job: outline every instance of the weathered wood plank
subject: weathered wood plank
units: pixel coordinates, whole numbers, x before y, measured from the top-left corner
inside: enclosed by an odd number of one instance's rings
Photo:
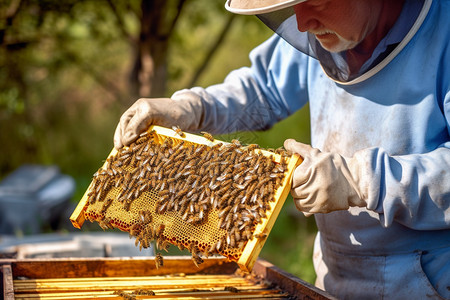
[[[268,281],[278,285],[280,288],[289,293],[297,296],[298,299],[315,299],[319,300],[334,299],[338,300],[331,295],[324,291],[307,282],[302,280],[264,260],[259,259],[253,268],[253,272],[258,275],[262,276]]]
[[[2,279],[3,293],[3,299],[8,300],[14,300],[13,279],[13,277],[11,265],[5,264],[1,266]]]
[[[164,275],[181,273],[190,274],[200,273],[207,274],[233,274],[237,268],[236,263],[230,262],[222,258],[213,258],[205,259],[204,263],[200,264],[198,268],[194,266],[190,258],[177,256],[164,257],[164,267],[157,269],[154,261],[154,257],[124,258],[80,258],[26,259],[18,261],[12,261],[11,264],[14,270],[14,276],[19,276],[37,279],[42,278],[61,278],[94,277],[142,276],[157,275]]]

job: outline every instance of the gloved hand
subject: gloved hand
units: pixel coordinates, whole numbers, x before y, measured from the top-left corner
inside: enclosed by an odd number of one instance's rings
[[[142,98],[138,100],[121,116],[120,121],[115,131],[114,138],[114,146],[117,150],[133,142],[144,131],[151,125],[158,125],[167,127],[178,126],[183,130],[192,131],[197,130],[202,119],[203,109],[200,97],[192,92],[187,91],[176,93],[170,98]]]
[[[327,213],[339,210],[346,210],[351,206],[365,207],[367,205],[364,200],[365,188],[360,186],[360,167],[357,160],[350,158],[346,158],[337,154],[331,153],[324,153],[317,149],[313,148],[309,145],[297,142],[293,139],[289,139],[284,142],[285,149],[298,154],[303,158],[303,162],[294,170],[291,194],[292,194],[297,209],[301,211],[307,216],[313,213]]]

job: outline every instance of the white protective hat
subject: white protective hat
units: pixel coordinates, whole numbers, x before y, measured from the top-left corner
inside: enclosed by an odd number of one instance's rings
[[[308,0],[245,0],[227,0],[225,6],[227,10],[231,12],[236,14],[249,15],[255,15],[267,13],[282,9]]]

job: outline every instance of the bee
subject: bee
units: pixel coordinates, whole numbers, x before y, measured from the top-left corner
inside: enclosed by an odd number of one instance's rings
[[[104,195],[105,191],[103,190],[99,192],[98,192],[95,198],[95,201],[93,202],[97,201],[101,201]],[[91,204],[93,204],[92,202]]]
[[[185,202],[185,203],[181,205],[180,210],[178,212],[184,222],[185,221],[188,219],[190,213],[188,209],[188,202]]]
[[[202,153],[206,150],[207,150],[207,146],[205,145],[202,145],[198,146],[196,150],[195,150],[193,154],[195,158],[196,155],[200,155]]]
[[[88,200],[89,204],[94,204],[96,200],[96,197],[94,192],[89,192],[87,196],[88,196]]]
[[[163,258],[161,254],[159,253],[158,252],[155,258],[155,264],[157,269],[158,269],[163,266]]]
[[[271,182],[270,181],[267,185],[267,193],[269,194],[273,194],[274,192],[274,184]]]
[[[247,146],[247,150],[250,151],[252,151],[256,149],[258,149],[261,147],[257,144],[251,144]]]
[[[157,211],[159,214],[163,214],[167,209],[168,203],[168,201],[164,201],[164,202],[160,204],[157,210]]]
[[[153,155],[150,160],[149,163],[150,165],[155,166],[157,161],[158,161],[158,155]]]
[[[110,223],[110,219],[108,218],[106,218],[98,222],[100,226],[103,230],[112,229],[113,229],[113,225]]]
[[[102,208],[100,211],[100,212],[103,216],[106,212],[106,211],[113,201],[113,199],[109,198],[103,203]]]
[[[141,239],[140,247],[140,251],[141,251],[143,247],[145,249],[149,247],[149,241],[148,239],[144,237],[144,238]]]
[[[181,137],[185,137],[185,135],[182,130],[181,130],[179,126],[172,126],[172,128],[175,132],[175,133]]]
[[[238,173],[244,170],[245,170],[246,166],[246,163],[244,162],[240,162],[233,165],[234,170],[235,169],[234,171]]]
[[[156,293],[151,290],[149,290],[139,289],[134,291],[134,294],[139,295],[143,295],[154,296],[155,294]]]
[[[185,157],[185,154],[184,153],[180,153],[175,155],[174,156],[172,159],[173,162],[176,163],[180,161],[183,161]]]
[[[140,232],[140,227],[139,223],[135,223],[134,226],[133,224],[129,230],[129,234],[130,238],[133,236],[137,236]]]
[[[160,246],[161,248],[159,249],[162,249],[166,251],[167,252],[169,252],[169,249],[170,245],[168,241],[166,240],[165,240],[161,242]]]
[[[185,143],[185,141],[183,140],[179,141],[173,148],[174,152],[176,153],[180,153],[185,150],[186,150]]]
[[[261,234],[256,234],[252,237],[262,240],[266,239],[268,235],[265,233],[259,233]]]
[[[147,141],[143,139],[140,143],[135,142],[135,143],[132,150],[136,155],[134,156],[136,157],[142,154],[142,152],[144,149],[146,145],[144,142]]]
[[[200,256],[195,254],[195,256],[193,253],[192,258],[192,259],[197,268],[200,266],[198,265],[204,262],[204,261]]]
[[[209,161],[213,158],[214,154],[214,151],[212,147],[210,150],[206,155],[203,160],[205,161]]]
[[[284,173],[271,173],[269,176],[269,178],[282,178],[284,177]]]
[[[177,168],[170,169],[168,166],[168,173],[169,171],[168,176],[169,178],[173,178],[176,174],[178,170],[177,169]]]
[[[200,207],[200,210],[198,216],[198,221],[199,223],[202,222],[205,216],[205,215],[203,207]]]
[[[194,242],[190,242],[188,247],[189,253],[190,251],[193,255],[197,253],[198,251],[198,249],[195,243]]]
[[[222,250],[223,244],[223,237],[219,239],[215,246],[218,253],[219,251],[220,253],[221,248]]]
[[[222,175],[218,177],[217,176],[217,181],[224,181],[231,178],[232,176],[232,174],[230,173],[226,173]]]
[[[129,211],[132,201],[130,200],[125,200],[123,204],[123,208],[127,211]]]
[[[157,236],[157,237],[161,236],[164,231],[165,227],[165,225],[164,224],[160,224],[157,228],[155,232],[155,236]]]
[[[220,166],[217,164],[214,168],[214,173],[213,171],[214,176],[218,176],[220,173]]]
[[[216,144],[211,147],[211,151],[213,154],[213,156],[216,152],[217,151],[223,146],[223,143],[218,143]]]
[[[135,246],[137,247],[140,242],[142,238],[141,236],[137,236],[135,240]]]
[[[147,225],[144,229],[143,232],[143,236],[144,236],[149,239],[151,239],[151,240],[155,238],[155,234],[153,229],[152,226]]]
[[[209,255],[216,253],[216,243],[211,243],[213,244],[208,244],[208,246],[209,246],[207,251]]]
[[[236,287],[230,286],[226,286],[225,288],[224,286],[224,291],[228,291],[234,293],[238,293],[239,291]]]
[[[123,155],[120,159],[122,164],[126,166],[129,165],[132,160],[132,156],[129,154],[125,154],[127,155]]]
[[[137,145],[146,143],[148,140],[148,132],[144,132],[144,133],[140,135],[140,136],[134,143]]]
[[[232,139],[231,142],[231,144],[235,146],[236,147],[233,147],[231,148],[240,147],[242,146],[241,142],[238,142],[240,141],[236,139]]]
[[[214,138],[210,133],[202,131],[201,134],[203,134],[203,135],[206,139],[210,141],[214,141]]]
[[[286,169],[285,170],[285,165],[279,163],[274,165],[276,166],[274,167],[273,172],[275,172],[284,173]]]
[[[134,294],[133,293],[129,293],[121,290],[114,291],[113,295],[119,295],[117,296],[121,297],[126,300],[134,300],[136,299]]]
[[[244,236],[248,241],[252,236],[251,230],[249,225],[246,225],[243,229],[242,236]]]
[[[227,188],[225,189],[229,189],[229,188],[231,185],[233,181],[232,178],[229,178],[222,182],[221,187],[222,185],[222,189]]]
[[[226,207],[220,211],[219,210],[218,217],[221,219],[225,217],[229,212],[231,209],[231,207],[229,206],[227,207]]]
[[[240,242],[241,240],[241,234],[239,230],[234,230],[235,240],[236,242]]]
[[[152,216],[149,211],[139,211],[139,213],[140,219],[143,224],[147,224],[151,222],[152,220]]]
[[[235,161],[238,154],[238,153],[237,151],[233,151],[230,156],[228,160],[231,162],[234,162]]]
[[[227,245],[232,248],[236,247],[235,246],[235,238],[234,234],[232,234],[228,233],[227,236]]]
[[[226,220],[227,222],[225,228],[227,231],[230,230],[231,226],[232,227],[233,218],[229,216],[232,216],[230,215],[231,214],[227,215],[227,220]]]

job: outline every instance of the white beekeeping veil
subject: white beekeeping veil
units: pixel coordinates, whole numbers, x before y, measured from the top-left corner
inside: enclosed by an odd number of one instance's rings
[[[368,73],[369,77],[385,66],[394,55],[390,52],[398,53],[411,38],[425,17],[431,4],[432,0],[406,0],[414,4],[409,6],[414,8],[407,12],[408,16],[407,21],[404,26],[400,41],[391,47],[387,49],[373,65],[367,66],[356,73],[350,73],[349,67],[345,58],[345,51],[336,53],[329,52],[323,48],[313,34],[299,31],[297,25],[297,20],[293,6],[306,0],[290,0],[286,1],[278,0],[227,0],[225,6],[227,10],[233,13],[245,15],[255,15],[264,23],[276,33],[298,50],[310,56],[319,60],[322,67],[329,77],[339,82],[348,83],[357,79]],[[388,57],[388,61],[384,58]]]

